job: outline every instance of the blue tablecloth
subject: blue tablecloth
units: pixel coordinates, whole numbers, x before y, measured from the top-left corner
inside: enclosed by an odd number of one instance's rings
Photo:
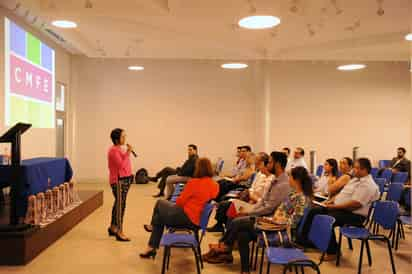
[[[28,196],[42,192],[66,182],[70,181],[73,175],[73,171],[69,161],[64,158],[35,158],[33,159],[23,160],[20,167],[19,175],[20,179],[18,183],[18,197],[17,206],[18,216],[21,217],[25,216],[27,205],[27,200]],[[0,165],[0,187],[10,186],[12,175],[12,166],[4,166]]]

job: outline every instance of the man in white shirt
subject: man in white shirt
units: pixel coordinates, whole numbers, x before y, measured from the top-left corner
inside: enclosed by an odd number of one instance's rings
[[[289,160],[285,171],[289,173],[291,170],[292,169],[296,167],[301,166],[307,169],[308,170],[307,164],[306,163],[304,157],[305,152],[303,148],[299,147],[297,147],[294,152],[294,154],[293,159],[291,159]]]
[[[347,225],[362,226],[368,215],[370,207],[374,201],[378,200],[380,196],[379,189],[377,185],[370,174],[371,166],[370,160],[366,158],[360,158],[355,161],[353,172],[354,170],[354,178],[347,183],[343,188],[335,197],[323,204],[323,207],[316,207],[311,210],[308,215],[304,225],[302,234],[305,236],[309,233],[310,227],[314,216],[318,214],[326,214],[335,218],[334,226],[342,226]],[[334,232],[333,234],[328,247],[326,260],[335,260],[338,249],[336,238]]]

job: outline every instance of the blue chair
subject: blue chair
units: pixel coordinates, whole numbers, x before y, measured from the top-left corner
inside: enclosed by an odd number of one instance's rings
[[[390,183],[391,182],[392,174],[392,170],[390,169],[385,169],[380,176],[377,177],[380,178],[384,178],[386,181],[386,183]]]
[[[386,168],[390,167],[391,163],[391,160],[379,160],[378,164],[379,168]]]
[[[382,197],[382,196],[385,191],[385,186],[386,180],[383,178],[378,178],[374,179],[374,180],[377,185],[378,185],[380,193],[380,197]]]
[[[378,176],[379,168],[374,167],[374,168],[371,169],[371,174],[374,179],[378,178]]]
[[[320,274],[319,266],[305,255],[302,250],[294,248],[271,247],[270,248],[265,231],[263,235],[267,249],[266,253],[267,259],[268,257],[267,273],[270,273],[270,268],[271,264],[283,265],[284,267],[283,274],[294,267],[297,274],[299,266],[302,272],[304,271],[304,267],[310,267]],[[333,217],[326,215],[316,215],[313,220],[308,237],[311,242],[323,253],[319,264],[323,263],[324,254],[326,253],[333,231],[333,225],[335,221]]]
[[[178,183],[176,186],[174,191],[170,199],[170,200],[172,203],[176,203],[177,198],[178,198],[183,190],[184,190],[185,184],[181,183]]]
[[[392,183],[400,183],[405,184],[408,180],[408,172],[396,172],[395,174],[394,172],[391,179]]]
[[[260,274],[262,273],[263,267],[265,248],[266,250],[265,243],[263,237],[262,231],[258,231],[258,234],[257,241],[252,243],[251,255],[250,262],[253,267],[252,269],[255,270],[257,269],[257,263],[259,251],[261,249],[260,271]],[[310,207],[306,207],[304,211],[304,213],[299,223],[298,227],[296,231],[296,235],[298,236],[302,235],[302,230],[308,214],[311,208]],[[274,233],[267,232],[268,242],[270,246],[272,242],[272,235],[274,235]],[[256,244],[256,248],[255,250],[255,246]]]
[[[392,253],[390,240],[387,236],[378,234],[372,233],[366,228],[362,227],[345,226],[340,228],[339,238],[338,245],[338,251],[336,265],[338,266],[340,262],[341,250],[342,236],[355,240],[361,240],[360,257],[359,256],[358,274],[361,273],[363,253],[364,247],[366,246],[367,253],[369,266],[372,266],[372,261],[370,249],[368,241],[371,240],[378,240],[386,242],[388,249],[390,257],[392,268],[393,273],[395,274],[396,272],[395,266]],[[374,206],[374,210],[372,220],[376,224],[392,231],[395,229],[399,212],[398,203],[393,201],[377,201]]]
[[[319,165],[317,168],[316,172],[316,176],[319,177],[321,177],[323,173],[323,167],[324,169],[323,165]]]
[[[222,172],[224,165],[224,160],[220,158],[219,159],[217,162],[216,167],[215,173],[216,171],[216,175],[218,175]]]
[[[175,233],[173,228],[169,228],[169,231],[163,235],[161,240],[160,245],[164,247],[164,251],[162,267],[162,274],[169,268],[171,252],[171,248],[192,248],[195,258],[197,273],[200,274],[200,268],[203,268],[203,262],[201,252],[201,243],[204,237],[211,213],[213,209],[214,205],[211,203],[207,203],[204,208],[202,213],[199,227],[189,229],[189,233]],[[199,230],[202,233],[199,237]],[[182,228],[175,228],[178,229]]]
[[[396,236],[396,243],[395,248],[397,251],[399,243],[399,238],[405,239],[405,234],[403,225],[407,225],[411,226],[412,224],[412,219],[409,211],[408,215],[403,215],[399,216],[398,221]],[[407,207],[409,210],[411,207],[411,189],[409,189],[405,192],[405,198],[404,196],[406,208]]]
[[[391,183],[388,188],[388,190],[386,200],[390,201],[394,201],[399,202],[401,199],[403,189],[404,185],[401,183]]]

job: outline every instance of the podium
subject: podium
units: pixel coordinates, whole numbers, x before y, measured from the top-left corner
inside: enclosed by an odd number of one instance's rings
[[[20,185],[21,181],[19,177],[20,175],[21,153],[21,135],[25,133],[33,125],[24,123],[18,123],[11,128],[4,134],[0,138],[0,143],[11,143],[11,162],[12,172],[11,181],[10,188],[11,186],[10,197],[11,198],[10,205],[10,225],[18,225],[17,204],[18,194],[24,186]]]

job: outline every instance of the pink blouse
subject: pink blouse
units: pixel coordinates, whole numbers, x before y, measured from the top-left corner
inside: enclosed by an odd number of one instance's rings
[[[124,152],[119,146],[113,146],[109,149],[108,154],[108,166],[110,175],[109,176],[109,180],[110,184],[114,184],[117,183],[119,178],[122,177],[127,177],[132,175],[131,164],[130,158],[128,152]]]

